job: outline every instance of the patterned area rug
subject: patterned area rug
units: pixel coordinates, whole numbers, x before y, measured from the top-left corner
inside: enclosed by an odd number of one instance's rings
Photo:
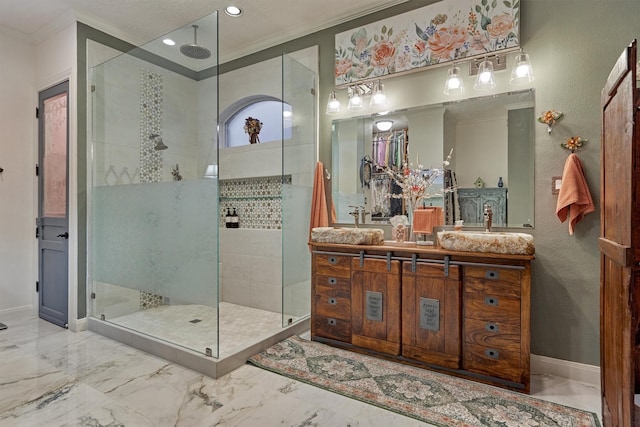
[[[470,381],[335,348],[296,337],[291,337],[250,358],[249,362],[259,367],[315,386],[432,424],[445,427],[458,426],[527,427],[539,426],[544,427],[558,426],[567,427],[600,427],[596,414],[533,398],[529,396]]]

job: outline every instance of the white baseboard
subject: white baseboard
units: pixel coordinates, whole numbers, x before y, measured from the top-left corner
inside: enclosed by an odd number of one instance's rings
[[[34,314],[33,311],[33,306],[31,305],[25,305],[27,306],[16,307],[0,310],[0,316],[6,315],[9,316],[30,316]]]
[[[68,325],[68,329],[73,332],[79,332],[84,331],[88,329],[88,321],[86,317],[85,318],[77,319],[71,319]]]
[[[600,374],[600,367],[576,362],[536,355],[531,354],[531,372],[539,374],[547,374],[569,379],[597,386],[600,386],[601,379]]]

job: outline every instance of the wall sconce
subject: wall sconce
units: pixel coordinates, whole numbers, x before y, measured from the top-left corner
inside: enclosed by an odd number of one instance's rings
[[[340,112],[340,106],[341,106],[340,102],[337,98],[335,91],[332,91],[329,97],[329,98],[326,109],[326,114],[336,114]]]
[[[479,90],[486,90],[494,88],[496,85],[494,79],[494,70],[493,63],[486,58],[479,65],[474,86],[474,89]]]
[[[515,58],[515,62],[513,66],[511,76],[510,83],[515,85],[520,84],[524,84],[531,83],[535,79],[530,61],[529,55],[525,53],[521,48],[519,54]]]
[[[444,94],[448,95],[452,95],[459,94],[464,92],[464,84],[462,80],[459,67],[453,64],[448,72],[448,76],[445,82],[444,89]]]
[[[376,128],[380,131],[385,132],[391,129],[393,125],[393,121],[389,120],[383,120],[375,122]]]

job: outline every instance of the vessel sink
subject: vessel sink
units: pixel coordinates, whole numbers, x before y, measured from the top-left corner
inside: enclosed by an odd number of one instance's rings
[[[445,249],[455,251],[506,254],[533,255],[535,251],[533,236],[525,233],[505,232],[462,231],[442,231],[437,233],[439,245]]]
[[[382,245],[384,242],[384,233],[383,229],[369,228],[327,227],[317,227],[312,229],[311,234],[311,241],[318,243],[351,244],[349,245]]]

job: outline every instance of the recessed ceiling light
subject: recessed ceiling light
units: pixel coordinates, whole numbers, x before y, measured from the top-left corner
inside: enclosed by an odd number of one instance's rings
[[[172,39],[168,39],[168,38],[163,40],[163,43],[170,46],[174,46],[176,43]]]
[[[233,17],[237,17],[241,15],[242,14],[242,10],[239,7],[235,6],[227,6],[225,9],[225,13],[230,16]]]

